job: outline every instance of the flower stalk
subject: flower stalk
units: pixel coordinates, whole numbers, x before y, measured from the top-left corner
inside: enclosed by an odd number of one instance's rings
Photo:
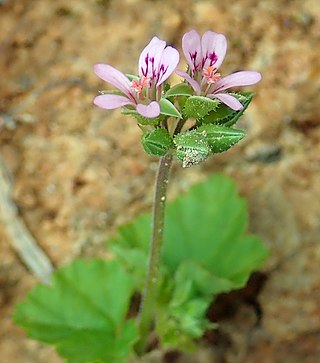
[[[145,352],[147,341],[152,323],[159,284],[159,280],[161,249],[163,242],[164,223],[167,188],[173,155],[169,153],[160,158],[156,179],[152,221],[152,232],[149,251],[149,257],[147,274],[145,286],[140,312],[139,321],[140,340],[136,346],[136,350],[139,355],[141,355]]]

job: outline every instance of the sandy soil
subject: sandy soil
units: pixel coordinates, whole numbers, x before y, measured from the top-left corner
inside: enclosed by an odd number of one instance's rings
[[[320,228],[320,164],[319,160],[320,122],[319,82],[320,70],[320,3],[315,0],[178,1],[124,0],[55,0],[1,0],[0,6],[0,154],[12,178],[13,195],[23,221],[55,266],[62,266],[77,256],[106,256],[104,242],[121,223],[150,208],[156,160],[145,155],[139,142],[140,131],[133,121],[116,112],[104,112],[92,106],[93,96],[104,86],[93,73],[92,66],[98,62],[109,63],[128,73],[136,72],[138,54],[154,34],[181,49],[181,35],[192,28],[202,32],[208,29],[227,34],[230,48],[221,71],[225,74],[240,69],[260,70],[264,80],[255,88],[257,96],[240,124],[248,133],[246,140],[229,152],[216,157],[199,166],[183,171],[179,164],[174,167],[170,192],[171,197],[195,182],[216,171],[222,171],[236,179],[241,192],[248,200],[251,220],[249,229],[262,237],[270,247],[271,255],[264,268],[267,280],[258,298],[262,309],[262,321],[257,327],[253,308],[242,298],[234,316],[221,320],[220,332],[224,337],[210,347],[201,348],[188,360],[195,362],[211,362],[244,363],[320,363],[320,280],[319,276],[320,254],[319,236]],[[10,316],[14,305],[37,282],[14,252],[4,227],[0,225],[0,354],[2,362],[23,363],[58,363],[62,361],[52,349],[27,339],[22,331],[11,323]]]

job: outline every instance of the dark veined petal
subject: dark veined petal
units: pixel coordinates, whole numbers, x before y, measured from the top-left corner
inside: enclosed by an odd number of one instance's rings
[[[169,46],[164,49],[160,62],[160,68],[158,69],[159,75],[157,86],[161,85],[164,81],[168,79],[169,76],[173,73],[177,66],[179,62],[180,58],[179,53],[175,48]]]
[[[195,66],[199,64],[201,64],[202,57],[201,46],[201,41],[200,36],[195,30],[191,30],[191,31],[185,34],[184,35],[182,39],[182,47],[186,60],[190,67],[191,71],[195,71]]]
[[[217,59],[213,65],[217,69],[219,68],[223,61],[226,53],[227,47],[227,42],[226,37],[222,34],[217,33],[210,31],[208,31],[203,34],[201,41],[202,55],[204,57],[207,55],[214,53],[217,58]],[[210,59],[207,59],[204,65],[204,69],[205,68],[210,66]]]
[[[143,76],[153,79],[153,70],[157,71],[159,67],[160,61],[164,50],[166,46],[166,42],[156,37],[153,37],[146,47],[142,51],[139,58],[139,73],[140,77]]]

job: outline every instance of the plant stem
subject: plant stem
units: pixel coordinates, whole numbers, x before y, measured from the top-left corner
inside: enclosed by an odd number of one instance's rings
[[[159,282],[160,259],[163,240],[164,223],[166,196],[169,175],[172,163],[172,154],[168,154],[160,158],[156,179],[152,221],[152,234],[150,243],[148,269],[144,292],[140,312],[139,323],[140,339],[137,344],[136,349],[138,354],[142,355],[145,351],[148,337],[152,323]]]

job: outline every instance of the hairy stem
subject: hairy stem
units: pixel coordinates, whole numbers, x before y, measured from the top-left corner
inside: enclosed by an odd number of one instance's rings
[[[172,163],[172,154],[167,154],[160,159],[155,185],[155,191],[153,208],[152,233],[149,252],[149,261],[144,293],[140,312],[139,323],[140,339],[136,347],[137,353],[141,355],[145,352],[148,335],[149,335],[153,318],[159,282],[159,275],[160,263],[161,249],[163,241],[164,221],[165,212],[166,196],[169,175]]]

